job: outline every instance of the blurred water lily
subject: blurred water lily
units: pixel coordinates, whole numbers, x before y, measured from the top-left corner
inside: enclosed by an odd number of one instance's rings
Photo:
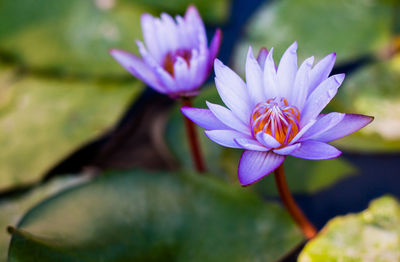
[[[208,109],[202,109],[187,107],[182,108],[182,112],[189,118],[202,127],[206,129],[205,133],[213,141],[223,146],[244,149],[239,165],[238,172],[239,180],[242,185],[248,185],[254,183],[280,166],[287,155],[312,160],[321,160],[335,158],[342,154],[339,150],[326,143],[345,136],[358,130],[372,121],[372,117],[363,115],[338,113],[320,114],[323,109],[335,95],[345,76],[341,74],[329,76],[335,62],[336,57],[335,53],[330,54],[313,66],[314,57],[307,58],[298,69],[297,62],[297,43],[295,42],[284,53],[277,68],[273,59],[273,48],[268,53],[264,48],[256,61],[250,46],[246,62],[246,83],[235,73],[220,61],[215,59],[214,67],[216,76],[215,81],[219,94],[228,108],[215,104],[207,102]]]
[[[175,20],[169,15],[165,13],[161,14],[161,18],[156,18],[148,14],[143,14],[141,18],[141,22],[144,39],[144,43],[137,41],[138,48],[142,58],[121,50],[113,49],[109,53],[126,69],[132,74],[160,93],[167,94],[173,97],[184,97],[196,95],[200,86],[203,84],[211,72],[213,62],[217,54],[221,41],[221,32],[218,28],[208,48],[207,43],[207,38],[203,22],[197,10],[194,6],[189,6],[184,17],[176,16]]]

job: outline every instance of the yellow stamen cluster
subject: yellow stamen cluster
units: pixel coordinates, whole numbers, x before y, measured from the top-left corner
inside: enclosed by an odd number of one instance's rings
[[[300,113],[298,109],[294,106],[290,106],[286,98],[273,98],[264,102],[257,104],[253,111],[251,118],[251,123],[253,134],[256,137],[259,132],[263,132],[270,135],[275,138],[278,142],[284,145],[288,144],[295,136],[299,132],[300,126],[299,128]]]

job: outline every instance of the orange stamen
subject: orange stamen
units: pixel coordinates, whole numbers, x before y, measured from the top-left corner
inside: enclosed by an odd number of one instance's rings
[[[270,135],[275,138],[278,142],[284,145],[288,144],[296,135],[299,131],[300,127],[299,128],[300,113],[298,109],[294,106],[289,106],[288,101],[284,98],[278,99],[274,98],[266,101],[257,105],[253,111],[251,119],[251,124],[253,131],[253,135],[256,136],[260,132],[264,132]]]
[[[178,57],[179,57],[183,58],[186,62],[189,67],[190,65],[190,61],[192,54],[190,50],[186,50],[185,49],[181,50],[175,50],[177,51],[167,53],[164,59],[163,63],[163,67],[173,78],[174,76],[174,65]]]

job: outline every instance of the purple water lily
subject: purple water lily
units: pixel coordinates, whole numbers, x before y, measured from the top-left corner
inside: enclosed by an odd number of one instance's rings
[[[136,41],[142,58],[121,50],[113,49],[109,53],[126,69],[133,75],[147,84],[157,91],[161,93],[170,95],[171,97],[192,96],[197,94],[199,88],[207,78],[211,72],[213,62],[217,54],[221,41],[221,30],[217,30],[208,48],[204,24],[197,10],[194,6],[189,6],[184,17],[177,16],[175,20],[169,15],[165,13],[161,14],[161,18],[155,18],[148,14],[143,14],[141,18],[141,22],[145,45],[140,41]]]
[[[277,68],[273,59],[273,49],[268,53],[264,48],[256,61],[250,46],[246,62],[246,84],[239,76],[217,59],[214,64],[216,86],[220,96],[228,108],[213,103],[207,102],[208,109],[202,109],[187,107],[182,108],[182,112],[195,123],[206,129],[205,133],[211,140],[225,147],[244,149],[239,165],[238,172],[239,180],[242,185],[248,185],[254,183],[280,166],[287,155],[305,159],[320,160],[335,158],[342,154],[339,150],[326,143],[353,133],[371,122],[373,118],[369,116],[333,112],[328,114],[321,114],[322,110],[336,94],[339,87],[345,78],[344,73],[330,76],[336,57],[335,53],[330,54],[313,66],[314,57],[307,58],[298,69],[297,62],[297,43],[295,42],[284,53]]]

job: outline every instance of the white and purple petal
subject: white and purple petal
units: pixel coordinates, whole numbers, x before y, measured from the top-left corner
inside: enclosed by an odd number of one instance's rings
[[[300,143],[296,143],[296,144],[291,145],[283,147],[284,148],[274,149],[273,152],[280,155],[287,155],[298,149],[301,145]]]
[[[208,64],[208,68],[207,73],[209,73],[212,71],[212,67],[214,63],[214,61],[217,56],[220,46],[222,39],[222,31],[219,29],[217,29],[210,43],[209,49]]]
[[[301,111],[302,111],[305,101],[308,95],[308,91],[310,74],[311,69],[314,59],[314,57],[310,57],[304,61],[297,72],[294,83],[293,84],[293,89],[287,95],[288,100],[290,104],[295,106]]]
[[[317,138],[322,134],[329,130],[343,120],[345,114],[341,113],[334,112],[324,115],[320,115],[317,120],[315,124],[308,130],[304,134],[301,139],[301,141],[310,140],[319,140],[314,138]]]
[[[339,87],[342,83],[344,79],[345,75],[343,74],[337,74],[339,75],[334,75],[330,77],[321,83],[309,96],[306,101],[303,111],[301,112],[301,116],[300,125],[303,126],[311,120],[316,118],[325,107],[336,94]]]
[[[190,34],[184,37],[190,37],[194,39],[192,40],[198,40],[200,35],[200,39],[202,38],[207,39],[206,36],[205,27],[203,22],[197,9],[192,5],[190,5],[187,9],[184,18],[187,23],[185,24],[188,26]],[[201,44],[198,42],[193,43],[197,46]]]
[[[266,132],[259,132],[256,134],[256,138],[260,143],[269,148],[277,148],[281,146],[281,145],[275,138],[270,135],[265,133]]]
[[[265,97],[268,99],[270,98],[279,97],[280,93],[279,94],[279,89],[275,63],[273,59],[273,48],[271,48],[269,52],[265,61],[263,76],[264,80],[264,89],[263,87]]]
[[[149,66],[138,57],[130,53],[121,50],[113,49],[109,52],[126,70],[139,79],[159,92],[165,93],[168,91],[161,85],[160,85],[159,81],[154,72]]]
[[[241,120],[237,118],[235,114],[234,114],[228,109],[220,105],[211,103],[207,101],[206,102],[207,106],[214,115],[218,119],[223,123],[231,128],[249,136],[251,136],[251,133],[249,125],[244,124]]]
[[[280,61],[277,71],[277,78],[279,85],[279,93],[281,97],[287,97],[292,90],[297,71],[297,42],[294,42],[284,53]]]
[[[207,78],[209,76],[208,67],[208,63],[207,56],[204,54],[200,53],[195,49],[193,50],[192,51],[192,56],[190,62],[190,76],[193,84],[192,88],[195,89],[201,86]]]
[[[316,123],[316,119],[311,119],[305,126],[300,129],[300,130],[293,138],[290,142],[289,144],[291,145],[295,143],[302,138],[305,133],[311,128],[312,128],[315,123]]]
[[[285,156],[280,155],[276,154],[271,151],[265,152],[255,151],[251,151],[245,150],[241,157],[238,169],[238,177],[240,182],[243,186],[247,186],[256,182],[265,176],[272,172],[281,165],[285,158]]]
[[[259,64],[262,71],[264,71],[265,62],[267,57],[269,53],[269,52],[267,48],[264,47],[260,49],[257,57],[257,61]]]
[[[336,60],[336,53],[331,53],[318,62],[313,68],[310,73],[310,79],[309,88],[308,92],[310,93],[320,84],[326,79],[327,79],[332,70],[333,67]]]
[[[204,109],[188,107],[182,107],[181,110],[182,113],[191,120],[198,125],[207,130],[217,130],[230,129],[230,128],[217,119],[213,113],[209,110],[208,109]]]
[[[161,63],[163,58],[163,53],[159,45],[160,43],[158,37],[156,33],[156,26],[154,20],[154,18],[149,14],[146,13],[141,16],[141,23],[144,41],[146,46],[153,55],[158,62],[159,63]]]
[[[369,124],[374,118],[370,116],[363,115],[357,114],[344,114],[342,120],[335,125],[330,126],[330,128],[321,133],[313,135],[312,139],[317,140],[323,142],[328,142],[336,140],[355,132]]]
[[[253,53],[251,46],[250,45],[248,52],[246,62],[246,73],[247,89],[249,94],[250,100],[252,103],[252,107],[255,107],[257,104],[266,100],[266,97],[264,96],[263,85],[263,71],[262,71],[260,66],[256,59],[254,58]]]
[[[341,155],[341,152],[337,149],[331,145],[318,141],[306,141],[301,143],[301,146],[297,149],[291,152],[290,153],[289,155],[300,158],[312,160],[323,160],[335,158]]]
[[[180,43],[180,39],[178,37],[177,26],[175,20],[169,15],[165,13],[161,13],[161,23],[162,27],[160,29],[159,36],[162,40],[160,44],[165,46],[165,50],[170,51],[179,50],[181,47]]]
[[[182,91],[191,90],[193,84],[190,75],[189,67],[187,63],[183,58],[180,57],[179,56],[174,64],[174,76],[176,87],[177,89]]]
[[[261,144],[257,141],[253,139],[238,138],[234,140],[240,147],[246,150],[259,151],[269,151],[270,149],[271,148],[267,148]]]
[[[214,66],[216,76],[215,81],[218,92],[222,100],[225,104],[243,123],[248,124],[249,122],[252,108],[250,102],[249,96],[246,89],[246,85],[242,79],[234,72],[217,59],[215,59]]]
[[[243,148],[234,140],[239,139],[252,139],[251,137],[244,134],[240,132],[233,130],[206,130],[205,133],[207,137],[216,143],[223,146],[233,148]]]

